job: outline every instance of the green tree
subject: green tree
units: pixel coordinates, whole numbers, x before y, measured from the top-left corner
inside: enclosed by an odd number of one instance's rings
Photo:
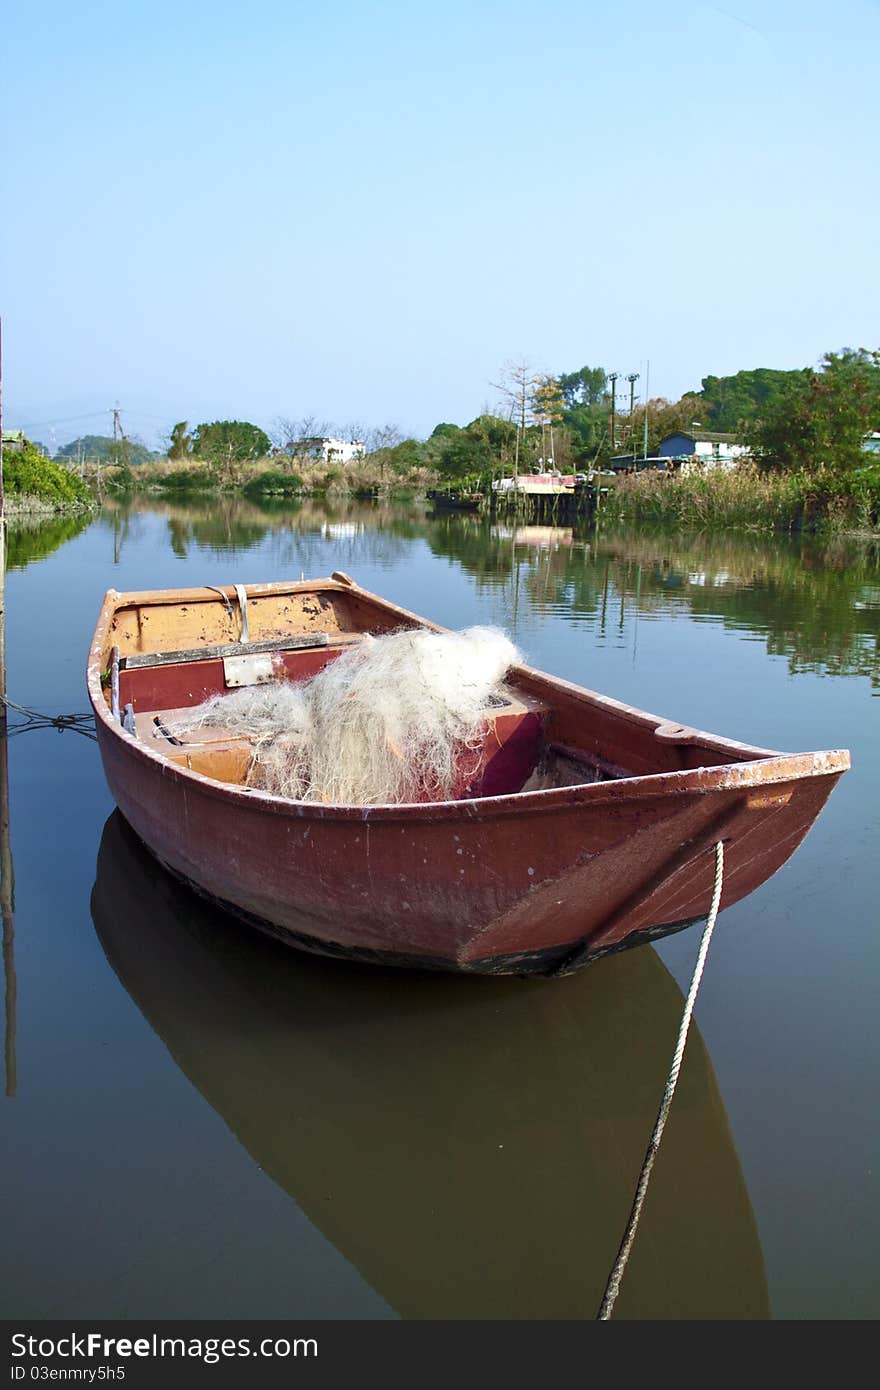
[[[171,460],[181,460],[190,456],[192,452],[193,441],[192,436],[188,431],[188,421],[181,421],[174,425],[170,433],[167,457]]]
[[[270,451],[270,441],[263,430],[249,422],[233,420],[200,423],[192,435],[192,454],[213,463],[224,464],[248,461],[267,456]]]
[[[736,432],[744,424],[754,421],[772,408],[776,398],[804,374],[799,370],[792,371],[758,368],[751,370],[744,370],[727,377],[706,376],[702,381],[700,393],[693,393],[695,400],[699,401],[698,417],[705,428],[721,432]]]
[[[477,417],[466,426],[464,432],[473,439],[487,444],[493,453],[500,458],[505,450],[510,450],[516,437],[516,427],[510,420],[491,414],[484,414]]]
[[[575,371],[562,374],[555,380],[562,403],[562,422],[568,436],[567,442],[573,459],[576,463],[587,464],[599,462],[610,453],[609,424],[610,398],[607,387],[607,374],[603,368],[585,366]]]
[[[563,399],[565,409],[570,410],[581,406],[592,407],[598,405],[607,398],[607,375],[604,369],[585,366],[574,372],[562,374],[557,380],[558,387]]]
[[[768,404],[763,416],[746,431],[746,438],[761,468],[783,470],[814,470],[825,467],[846,472],[867,464],[863,446],[866,434],[880,425],[880,352],[845,349],[838,353],[826,353],[819,370],[794,373]]]
[[[517,433],[515,424],[496,415],[485,414],[477,417],[463,428],[445,422],[437,426],[424,446],[424,462],[437,469],[442,477],[453,480],[476,474],[501,472],[511,465]]]
[[[449,441],[440,458],[438,467],[442,477],[455,480],[492,470],[497,460],[488,441],[462,430],[456,438]]]
[[[393,471],[400,477],[404,477],[422,465],[424,460],[423,447],[422,443],[416,439],[410,438],[402,441],[388,450],[388,461]]]

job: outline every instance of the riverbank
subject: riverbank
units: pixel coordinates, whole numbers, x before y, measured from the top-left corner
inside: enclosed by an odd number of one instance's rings
[[[3,450],[3,509],[6,517],[50,517],[56,515],[86,514],[97,510],[98,502],[90,489],[82,479],[61,465],[48,459],[33,444],[27,443],[24,447]]]
[[[667,477],[655,470],[620,478],[605,499],[603,513],[610,518],[629,523],[656,523],[702,530],[739,530],[820,533],[875,534],[880,528],[880,465],[846,473],[824,469],[786,473],[764,473],[755,468],[743,465],[730,472],[718,470]]]
[[[7,519],[38,522],[60,516],[87,516],[96,512],[100,505],[99,501],[90,495],[87,500],[75,499],[64,499],[48,500],[44,497],[32,494],[7,494],[4,498],[4,513]]]
[[[718,470],[669,476],[653,470],[614,479],[598,500],[598,515],[616,522],[671,526],[693,530],[868,535],[880,533],[880,464],[848,472],[825,469],[787,473],[764,472],[743,464],[732,472]],[[344,467],[304,466],[297,471],[280,469],[272,458],[223,469],[202,465],[169,466],[167,461],[126,470],[103,468],[89,479],[99,496],[174,497],[236,495],[258,502],[330,497],[383,499],[425,496],[443,481],[424,467],[394,474],[367,459]],[[518,517],[566,524],[597,509],[595,497],[582,492],[538,499],[516,495]],[[494,508],[489,476],[464,480],[457,486],[484,494],[483,510]]]
[[[235,494],[256,498],[295,498],[308,496],[349,495],[364,497],[422,492],[437,484],[438,474],[427,467],[395,468],[369,457],[342,465],[296,460],[294,465],[283,467],[276,458],[218,464],[162,460],[132,468],[94,467],[86,477],[97,492],[128,493],[139,495]]]

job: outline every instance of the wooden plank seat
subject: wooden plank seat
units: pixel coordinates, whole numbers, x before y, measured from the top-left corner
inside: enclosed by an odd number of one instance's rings
[[[330,646],[330,637],[327,632],[316,633],[299,634],[284,638],[272,638],[256,641],[227,643],[210,645],[204,643],[198,647],[174,651],[158,651],[123,655],[120,659],[120,671],[199,661],[236,658],[250,655],[280,653]],[[343,634],[334,634],[334,645],[343,645]],[[363,640],[363,634],[354,634],[357,641]]]

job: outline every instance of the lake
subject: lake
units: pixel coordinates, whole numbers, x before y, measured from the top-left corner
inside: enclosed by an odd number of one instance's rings
[[[14,902],[4,937],[7,1096],[2,1100],[3,1316],[10,1318],[593,1318],[615,1256],[668,1068],[699,940],[695,930],[605,960],[570,978],[553,981],[411,975],[304,958],[254,934],[188,892],[159,868],[114,812],[93,740],[45,728],[13,734],[8,743]],[[849,746],[854,761],[802,848],[766,886],[719,917],[679,1084],[615,1318],[875,1318],[878,1313],[878,954],[876,864],[880,818],[880,556],[876,545],[513,526],[467,515],[431,516],[420,503],[257,506],[240,500],[139,501],[87,519],[10,527],[7,584],[8,694],[19,705],[53,714],[86,711],[85,657],[104,591],[291,579],[345,570],[366,588],[453,628],[487,622],[507,628],[532,664],[668,718],[760,746],[796,751]]]

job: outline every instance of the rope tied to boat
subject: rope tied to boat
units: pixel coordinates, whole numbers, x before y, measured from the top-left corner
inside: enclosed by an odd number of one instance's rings
[[[60,732],[70,731],[78,733],[93,740],[97,738],[94,728],[94,715],[90,713],[77,713],[57,715],[51,715],[32,710],[17,703],[4,696],[0,696],[0,701],[8,711],[14,711],[24,718],[16,722],[7,724],[7,732],[10,737],[30,730],[52,728]]]
[[[695,1003],[720,905],[724,873],[724,859],[723,842],[719,839],[715,845],[715,875],[712,901],[700,945],[683,1013],[673,1058],[653,1130],[642,1165],[626,1229],[600,1305],[596,1320],[610,1320],[634,1241],[652,1171],[668,1116],[680,1071]]]
[[[240,616],[240,641],[246,644],[249,640],[247,608],[249,602],[245,586],[241,584],[234,584],[233,586],[239,606]],[[213,585],[205,586],[219,595],[231,620],[234,616],[233,606],[227,594],[223,588]]]

